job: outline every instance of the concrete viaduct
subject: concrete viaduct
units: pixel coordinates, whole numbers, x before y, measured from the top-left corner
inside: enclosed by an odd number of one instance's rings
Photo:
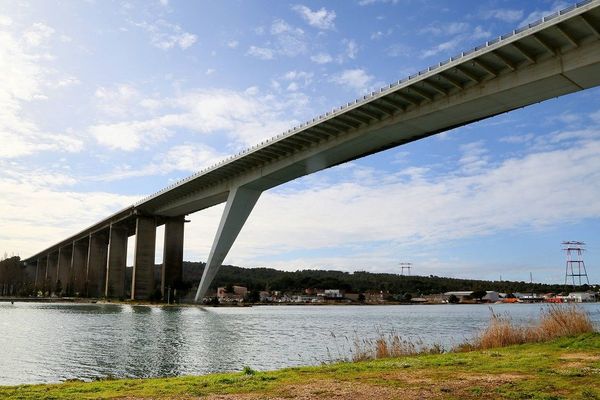
[[[154,274],[156,227],[165,224],[164,251],[160,286],[162,291],[182,277],[184,216],[221,203],[226,204],[196,296],[196,302],[203,299],[213,279],[262,192],[302,176],[451,129],[548,99],[586,89],[600,84],[600,0],[587,0],[502,36],[324,114],[224,160],[158,192],[64,240],[28,258],[25,262],[36,267],[35,286],[54,284],[59,280],[85,296],[117,298],[125,295],[126,254],[128,237],[136,234],[131,299],[147,299],[155,289]]]

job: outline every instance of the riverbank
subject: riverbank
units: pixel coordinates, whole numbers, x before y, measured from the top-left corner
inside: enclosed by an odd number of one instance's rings
[[[13,387],[0,387],[0,399],[105,399],[116,398],[139,399],[182,399],[195,398],[218,399],[340,399],[466,399],[487,398],[506,399],[524,398],[533,399],[600,399],[600,334],[593,333],[546,342],[514,346],[481,351],[414,356],[359,362],[347,362],[315,367],[290,368],[271,372],[257,372],[247,368],[244,372],[171,378],[145,379],[105,380],[86,383],[76,382],[48,385],[28,385]]]

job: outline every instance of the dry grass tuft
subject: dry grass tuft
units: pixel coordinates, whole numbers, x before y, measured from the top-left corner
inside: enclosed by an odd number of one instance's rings
[[[354,349],[352,353],[352,361],[363,361],[384,358],[391,358],[421,354],[439,354],[444,352],[443,346],[436,344],[429,346],[425,345],[422,340],[418,339],[414,341],[403,338],[395,332],[385,334],[380,332],[378,337],[374,339],[361,339],[355,336],[354,345]]]
[[[531,343],[551,340],[556,338],[594,332],[594,328],[588,314],[582,309],[574,305],[551,305],[543,311],[539,321],[531,326],[515,326],[509,317],[498,315],[493,312],[489,326],[470,342],[459,345],[455,351],[467,351],[494,348],[518,344]]]

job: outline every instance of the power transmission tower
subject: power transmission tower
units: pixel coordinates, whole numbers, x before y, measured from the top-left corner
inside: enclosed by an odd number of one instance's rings
[[[407,277],[411,275],[411,271],[412,263],[408,262],[402,262],[398,264],[401,266],[401,276],[404,276],[404,272],[406,269],[407,273]]]
[[[562,243],[566,256],[565,285],[565,287],[568,283],[569,278],[571,278],[572,284],[575,288],[576,284],[576,277],[580,287],[582,284],[582,277],[585,277],[585,281],[589,286],[589,280],[583,258],[583,255],[585,243],[580,241],[564,241]]]

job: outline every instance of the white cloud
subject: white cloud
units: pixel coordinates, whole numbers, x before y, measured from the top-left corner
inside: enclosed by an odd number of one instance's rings
[[[390,46],[386,49],[386,53],[391,57],[393,57],[406,56],[410,54],[410,48],[406,45],[401,43],[397,43]]]
[[[481,171],[488,166],[489,157],[488,152],[485,148],[482,141],[478,141],[463,145],[460,148],[463,154],[459,160],[459,164],[462,171],[466,174],[472,174]]]
[[[11,18],[7,16],[3,15],[0,15],[0,27],[6,27],[11,26],[13,22]]]
[[[107,174],[102,175],[92,178],[102,181],[111,181],[125,179],[133,177],[148,176],[165,175],[175,171],[183,172],[189,174],[199,171],[216,163],[226,157],[226,154],[217,151],[211,147],[201,143],[186,143],[188,144],[176,145],[169,149],[166,153],[157,155],[151,163],[133,168],[129,165],[123,165],[119,167]]]
[[[491,9],[482,13],[484,19],[497,19],[509,23],[514,23],[522,19],[524,14],[524,11],[520,9]]]
[[[238,47],[239,43],[237,40],[230,40],[232,41],[228,41],[227,44],[228,47],[234,49]]]
[[[426,50],[421,53],[421,58],[426,58],[437,55],[441,53],[447,53],[456,49],[459,45],[463,45],[468,41],[484,39],[490,37],[491,33],[485,30],[480,26],[476,26],[475,28],[467,32],[461,33],[454,36],[450,39],[431,48]],[[444,32],[442,29],[442,33]]]
[[[269,32],[271,36],[271,40],[267,41],[264,46],[252,45],[247,52],[247,54],[265,60],[269,60],[274,59],[276,55],[282,55],[288,57],[294,57],[307,52],[308,46],[305,38],[305,34],[302,29],[294,27],[282,19],[275,19],[271,25]],[[260,31],[264,33],[264,29]]]
[[[115,123],[94,125],[89,128],[90,134],[95,138],[98,143],[111,149],[116,149],[126,151],[132,151],[161,142],[167,139],[173,132],[167,128],[170,124],[164,121],[170,118],[159,118],[146,121],[131,121]]]
[[[528,134],[511,135],[500,138],[499,141],[502,142],[512,144],[518,144],[530,142],[534,137],[534,135],[530,133]]]
[[[568,2],[560,1],[554,1],[549,9],[541,10],[536,10],[530,13],[519,25],[523,26],[540,19],[547,15],[554,13],[567,7],[570,5]]]
[[[97,101],[97,106],[100,111],[110,116],[121,116],[121,117],[130,115],[132,107],[136,104],[141,101],[141,95],[137,89],[133,85],[127,84],[118,84],[112,87],[106,87],[102,86],[97,88],[94,94]]]
[[[303,114],[308,104],[308,98],[301,93],[275,96],[269,93],[261,93],[258,88],[252,87],[244,91],[221,90],[217,89],[188,91],[176,97],[161,100],[158,105],[151,110],[154,114],[148,118],[109,123],[96,124],[89,128],[89,132],[98,143],[109,148],[128,151],[149,147],[164,141],[178,130],[206,135],[219,133],[227,135],[231,140],[233,150],[253,144],[282,132],[297,122],[293,116]],[[296,72],[296,79],[308,79],[309,74]],[[141,113],[134,108],[123,110],[136,116]]]
[[[385,3],[393,4],[395,4],[394,5],[399,3],[399,0],[359,0],[358,3],[361,6],[365,6],[374,4],[378,3],[387,4]]]
[[[76,192],[57,187],[56,183],[65,184],[72,184],[72,178],[58,174],[49,174],[34,170],[33,173],[19,176],[0,175],[0,184],[4,190],[0,199],[0,242],[4,248],[27,257],[53,244],[59,239],[65,238],[81,230],[103,218],[139,200],[140,196],[128,196],[102,192]],[[48,186],[48,182],[55,183]]]
[[[258,58],[264,60],[272,60],[274,57],[274,52],[272,49],[254,46],[250,46],[250,47],[247,52],[247,54]]]
[[[34,24],[30,29],[20,35],[4,29],[10,28],[11,24],[4,22],[0,31],[0,75],[8,78],[0,80],[0,158],[14,158],[32,154],[42,151],[79,151],[83,144],[79,138],[67,134],[43,131],[31,117],[26,117],[23,111],[25,106],[46,99],[47,95],[42,90],[46,88],[55,88],[61,86],[61,80],[55,81],[50,78],[50,68],[46,63],[53,57],[45,57],[41,54],[33,52],[42,41],[52,35],[53,29],[41,23]],[[75,82],[77,78],[71,77],[65,84]]]
[[[177,47],[183,50],[187,49],[197,42],[198,38],[197,35],[185,31],[179,26],[160,19],[153,23],[149,23],[145,21],[138,23],[133,23],[133,25],[143,29],[150,34],[150,41],[153,46],[163,50],[168,50]]]
[[[332,62],[333,60],[332,56],[330,54],[321,52],[311,56],[310,59],[314,62],[318,64],[324,64]]]
[[[466,32],[470,27],[468,23],[462,22],[452,22],[445,24],[436,24],[430,25],[422,29],[419,33],[424,34],[429,34],[438,36],[443,35],[443,36],[454,35]]]
[[[358,46],[354,40],[344,40],[345,48],[345,55],[350,59],[355,59],[358,53]]]
[[[331,79],[331,81],[336,84],[344,87],[349,88],[358,93],[366,92],[369,88],[373,81],[373,76],[369,75],[364,69],[356,68],[358,69],[348,69],[341,72],[335,75]]]
[[[310,25],[323,30],[332,29],[336,28],[335,27],[334,21],[336,17],[335,11],[329,11],[323,7],[319,10],[313,11],[305,5],[296,5],[291,8],[295,11]]]
[[[38,46],[44,41],[49,38],[54,34],[55,30],[43,23],[38,22],[33,24],[30,29],[23,34],[25,41],[31,46]]]

